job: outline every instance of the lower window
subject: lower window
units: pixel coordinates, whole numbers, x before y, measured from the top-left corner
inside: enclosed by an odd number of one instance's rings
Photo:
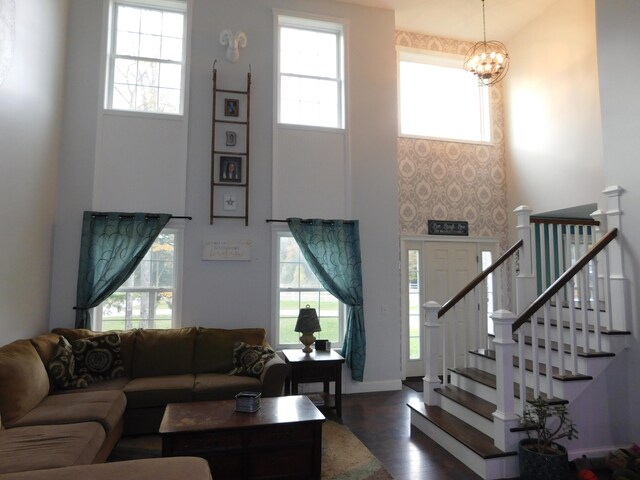
[[[326,290],[318,280],[306,261],[295,240],[289,232],[278,232],[277,239],[277,270],[278,274],[276,302],[277,322],[276,326],[278,342],[278,347],[295,347],[300,345],[299,339],[300,333],[294,331],[300,308],[308,306],[316,309],[322,331],[314,333],[317,339],[326,339],[332,342],[332,347],[341,346],[343,340],[345,311],[343,304]]]
[[[165,228],[156,239],[142,261],[133,273],[118,290],[94,309],[93,320],[93,329],[97,331],[124,330],[135,328],[149,328],[164,329],[178,326],[177,316],[180,294],[178,287],[179,283],[178,253],[181,246],[181,229]]]

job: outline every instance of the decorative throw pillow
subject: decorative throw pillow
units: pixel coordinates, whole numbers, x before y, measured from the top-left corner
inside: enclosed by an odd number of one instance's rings
[[[71,345],[75,359],[76,367],[75,375],[88,383],[92,383],[122,376],[124,373],[124,368],[121,353],[120,338],[117,333],[111,333],[102,335],[78,339],[73,341]]]
[[[85,388],[89,385],[85,380],[76,376],[76,365],[75,358],[71,345],[65,337],[60,335],[54,354],[48,365],[48,372],[54,383],[58,387],[63,389],[74,388]]]
[[[267,362],[275,357],[275,351],[270,348],[257,345],[250,345],[243,342],[235,342],[233,352],[233,361],[234,367],[229,373],[229,375],[240,375],[256,377],[260,377]]]

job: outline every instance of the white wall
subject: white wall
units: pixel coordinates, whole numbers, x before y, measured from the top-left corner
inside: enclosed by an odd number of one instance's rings
[[[15,18],[10,14],[9,1],[0,3],[3,8],[4,20],[13,20],[2,25],[15,25],[15,37],[8,29],[1,33],[14,36],[14,46],[11,60],[6,57],[0,60],[10,62],[4,82],[0,84],[0,219],[2,226],[0,233],[0,276],[3,286],[0,290],[0,345],[18,338],[27,338],[47,331],[48,325],[52,237],[55,210],[61,123],[67,5],[66,0],[15,0]],[[0,36],[6,42],[9,37]]]
[[[640,76],[640,64],[630,60],[636,57],[637,47],[640,43],[640,3],[634,0],[596,0],[596,10],[599,66],[605,171],[606,185],[621,185],[626,191],[621,198],[622,218],[622,243],[625,255],[624,260],[625,275],[629,279],[632,314],[628,320],[629,326],[633,333],[632,348],[628,350],[629,371],[621,370],[618,375],[625,375],[626,383],[619,391],[625,393],[621,397],[623,421],[619,428],[627,433],[628,439],[636,436],[640,423],[640,414],[636,407],[640,392],[635,366],[640,365],[640,345],[638,341],[640,330],[638,323],[638,299],[640,295],[640,285],[638,279],[640,268],[640,166],[638,159],[640,148],[640,97],[638,93],[637,80]]]
[[[185,213],[194,217],[187,225],[185,235],[182,324],[225,327],[262,326],[271,331],[272,270],[271,265],[272,232],[265,219],[272,217],[273,40],[273,8],[300,11],[348,19],[350,34],[350,100],[351,204],[347,210],[360,219],[364,279],[365,319],[369,352],[364,376],[369,389],[399,388],[400,370],[400,316],[396,152],[396,93],[394,35],[394,17],[392,12],[320,0],[255,0],[250,2],[233,0],[198,1],[194,2],[192,41]],[[72,326],[82,210],[93,208],[96,199],[109,197],[98,193],[105,187],[107,162],[96,161],[99,132],[100,79],[93,74],[100,69],[100,41],[103,18],[102,0],[71,0],[69,78],[74,79],[84,71],[87,81],[74,86],[83,100],[68,97],[65,130],[64,162],[61,168],[60,207],[57,217],[56,261],[51,326]],[[244,90],[249,64],[252,71],[250,225],[245,227],[243,221],[216,219],[214,226],[209,224],[211,124],[211,67],[217,57],[218,84]],[[252,241],[252,259],[247,262],[201,261],[202,242],[214,239],[246,239]],[[219,34],[222,29],[242,30],[248,35],[248,46],[240,51],[240,62],[231,65],[224,57],[224,47],[219,44]],[[117,208],[134,209],[138,199],[155,194],[143,186],[130,196],[118,195]],[[179,210],[178,200],[159,199],[156,203],[173,214]],[[171,170],[167,170],[169,176],[179,182],[183,180]],[[347,390],[362,387],[347,385]]]
[[[512,64],[505,80],[505,105],[507,152],[507,181],[508,205],[511,210],[522,204],[529,205],[537,213],[597,202],[601,199],[600,192],[605,186],[602,150],[596,45],[594,0],[559,0],[507,42]],[[510,214],[512,229],[515,220]]]

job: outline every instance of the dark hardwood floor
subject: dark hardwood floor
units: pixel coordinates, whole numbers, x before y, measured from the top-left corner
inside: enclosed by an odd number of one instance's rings
[[[343,395],[342,406],[342,421],[369,449],[383,464],[396,480],[413,480],[417,479],[440,480],[480,480],[479,476],[474,473],[445,450],[417,429],[411,427],[409,409],[406,405],[411,398],[422,398],[422,394],[403,386],[402,391],[380,392],[359,394]]]
[[[406,405],[409,400],[415,398],[422,399],[422,394],[403,385],[402,390],[398,391],[343,395],[342,406],[342,421],[369,449],[377,457],[396,480],[479,480],[482,479],[449,453],[420,431],[411,426],[409,409]],[[598,480],[612,480],[611,472],[604,470],[596,470]],[[326,413],[328,418],[338,420],[333,413]],[[568,480],[576,480],[575,470]]]

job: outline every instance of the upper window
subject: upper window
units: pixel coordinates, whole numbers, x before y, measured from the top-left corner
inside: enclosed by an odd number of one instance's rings
[[[462,69],[463,57],[455,55],[441,55],[399,51],[400,134],[408,136],[431,137],[443,139],[476,142],[491,142],[489,88],[478,85],[477,78]]]
[[[278,123],[325,127],[344,128],[344,61],[343,57],[344,43],[344,25],[335,23],[280,15],[278,19],[278,58],[277,62],[278,80]]]
[[[277,237],[277,249],[278,253],[276,266],[278,274],[276,299],[278,347],[294,347],[300,345],[299,338],[300,334],[294,330],[300,309],[309,306],[316,309],[322,331],[315,334],[316,338],[330,340],[335,347],[342,344],[344,328],[344,306],[322,286],[309,266],[295,240],[289,232],[280,232]]]
[[[142,261],[128,279],[113,294],[93,310],[93,329],[97,331],[124,330],[135,328],[172,328],[178,326],[177,316],[180,293],[179,259],[178,254],[181,250],[182,230],[165,227],[156,239]]]
[[[108,72],[106,108],[120,110],[173,114],[183,114],[185,63],[186,1],[153,0],[130,2],[117,0],[112,3],[110,37],[108,59]]]

